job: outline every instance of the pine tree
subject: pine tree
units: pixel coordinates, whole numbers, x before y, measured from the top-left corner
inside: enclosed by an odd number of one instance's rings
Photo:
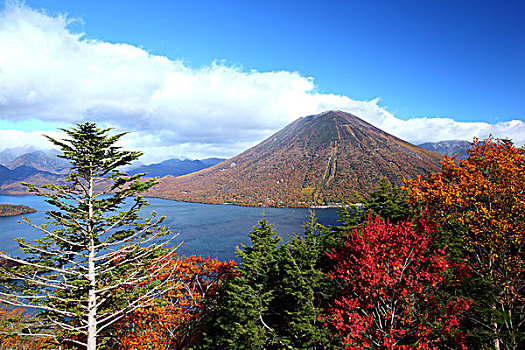
[[[278,317],[270,307],[271,302],[275,297],[277,285],[280,281],[279,276],[279,266],[282,255],[281,245],[283,240],[275,234],[271,225],[263,217],[250,233],[250,237],[252,245],[248,247],[243,245],[243,251],[239,247],[236,254],[242,261],[239,265],[239,275],[219,290],[220,295],[218,305],[209,319],[210,323],[203,340],[202,348],[219,349],[242,349],[283,348],[283,344],[279,344],[280,340],[277,335],[275,325]]]
[[[288,244],[283,244],[264,217],[250,234],[252,245],[238,250],[237,254],[242,260],[239,265],[239,275],[220,289],[218,303],[211,315],[202,346],[204,348],[219,349],[328,349],[333,343],[328,330],[323,328],[318,318],[323,307],[333,298],[332,293],[337,289],[321,268],[329,259],[324,252],[334,242],[327,230],[320,226],[313,215],[304,226],[304,232],[293,236]]]
[[[389,181],[385,178],[381,178],[376,190],[370,193],[363,202],[363,204],[367,210],[372,212],[373,215],[380,215],[383,219],[387,219],[391,222],[394,223],[408,219],[412,214],[413,216],[414,209],[410,203],[407,195],[405,191],[398,187],[392,187]]]
[[[59,346],[66,344],[94,350],[106,341],[103,336],[107,327],[127,314],[140,307],[153,296],[162,294],[168,284],[170,276],[153,284],[142,283],[162,270],[172,252],[164,249],[173,238],[162,241],[158,238],[170,233],[161,223],[164,218],[156,218],[154,214],[146,220],[141,219],[139,211],[149,203],[140,195],[156,184],[155,180],[141,180],[142,174],[129,176],[117,170],[137,158],[143,153],[122,150],[116,144],[125,133],[109,135],[109,129],[99,129],[95,123],[86,122],[68,130],[62,129],[69,137],[61,141],[47,136],[50,141],[61,149],[63,153],[60,157],[70,161],[71,167],[66,185],[46,185],[39,187],[26,184],[34,194],[45,197],[47,202],[55,208],[47,212],[48,225],[36,225],[26,218],[23,222],[43,232],[43,238],[33,241],[27,241],[21,238],[16,240],[23,253],[23,257],[13,257],[1,252],[0,257],[13,263],[1,265],[0,301],[10,305],[36,309],[37,315],[35,322],[22,333],[40,334],[54,338]]]
[[[415,207],[411,204],[405,191],[401,188],[392,186],[386,178],[382,178],[373,192],[369,193],[366,197],[358,199],[359,204],[350,204],[340,208],[339,217],[340,225],[332,228],[337,232],[345,232],[357,227],[364,223],[368,217],[367,212],[373,216],[378,216],[393,223],[409,219],[415,213]]]
[[[324,227],[318,223],[315,214],[311,213],[307,221],[303,226],[303,232],[294,234],[286,245],[287,256],[282,262],[282,275],[280,303],[283,310],[280,328],[282,333],[288,335],[291,340],[291,345],[297,349],[325,349],[336,343],[327,328],[322,328],[322,323],[319,319],[323,309],[330,306],[339,290],[338,281],[329,278],[328,273],[334,264],[325,252],[330,251],[338,245],[339,239],[334,238],[334,232]]]

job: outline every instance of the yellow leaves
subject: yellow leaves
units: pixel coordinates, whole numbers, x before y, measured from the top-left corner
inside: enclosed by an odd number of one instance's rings
[[[405,186],[413,202],[420,203],[437,213],[437,218],[452,218],[467,227],[467,233],[464,243],[476,252],[478,271],[482,276],[490,273],[495,283],[501,286],[508,285],[517,290],[510,280],[524,278],[525,263],[523,254],[517,253],[523,250],[525,241],[525,149],[513,147],[509,141],[491,138],[481,141],[475,139],[473,147],[470,151],[470,158],[457,164],[448,156],[441,162],[442,168],[440,173],[430,175],[425,179],[417,178],[406,182]]]

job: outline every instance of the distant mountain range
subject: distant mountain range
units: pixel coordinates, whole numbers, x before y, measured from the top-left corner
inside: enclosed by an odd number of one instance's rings
[[[404,177],[410,178],[438,170],[441,155],[416,146],[391,135],[365,122],[352,114],[338,111],[327,112],[298,119],[261,143],[237,156],[204,170],[180,177],[167,176],[148,195],[177,200],[211,203],[227,203],[245,205],[292,206],[296,207],[337,203],[354,200],[360,195],[364,195],[374,189],[381,178],[385,176],[392,184],[401,185]]]
[[[21,185],[20,182],[26,182],[38,185],[50,183],[57,184],[63,184],[69,169],[69,163],[65,160],[56,156],[52,151],[46,151],[36,150],[30,147],[23,147],[21,148],[12,148],[3,150],[0,154],[4,156],[4,161],[9,161],[4,165],[0,165],[0,194],[23,194],[28,193],[27,188]],[[187,160],[171,159],[157,164],[145,165],[140,164],[136,167],[128,168],[127,172],[131,175],[138,173],[150,173],[145,176],[152,177],[162,177],[170,174],[176,176],[182,175],[209,167],[218,163],[224,160],[219,158],[209,158],[201,160]],[[26,153],[18,154],[24,151],[28,151]],[[14,158],[12,157],[19,154]]]
[[[28,152],[20,155],[8,162],[6,166],[0,164],[0,194],[25,194],[29,192],[26,187],[19,183],[26,182],[38,185],[51,183],[56,184],[64,184],[69,167],[69,163],[64,160],[53,155],[52,151],[46,152],[29,147],[22,148],[13,148],[4,150],[0,153],[6,155],[19,153],[27,150]]]
[[[21,155],[7,164],[8,168],[13,170],[21,166],[26,166],[40,171],[54,173],[67,174],[69,170],[69,163],[65,160],[49,153],[46,153],[42,151],[34,151]]]
[[[418,147],[391,135],[365,122],[352,114],[336,111],[332,111],[300,118],[261,143],[231,159],[211,158],[199,160],[188,160],[170,159],[156,164],[144,165],[139,163],[126,169],[127,174],[147,173],[148,177],[161,177],[163,182],[147,195],[177,200],[211,203],[229,203],[243,205],[286,206],[303,206],[322,205],[350,201],[373,190],[380,179],[385,176],[393,185],[402,185],[402,178],[408,178],[438,170],[439,161],[445,153],[452,155],[457,153],[459,158],[465,158],[472,143],[457,140],[426,143]],[[36,150],[30,147],[4,149],[0,154],[0,194],[22,194],[28,191],[19,182],[29,182],[37,185],[51,183],[64,183],[70,164],[49,151]]]
[[[36,185],[49,184],[63,184],[67,175],[37,170],[37,169],[24,165],[19,166],[12,170],[4,166],[0,165],[0,194],[27,194],[28,192],[27,188],[19,183],[24,182],[31,183]]]
[[[148,173],[147,176],[152,177],[162,177],[167,175],[178,176],[184,175],[204,169],[217,164],[225,160],[221,158],[206,158],[208,159],[196,160],[190,160],[186,159],[182,160],[176,159],[170,159],[156,164],[144,165],[128,170],[127,173],[131,175],[139,173]]]
[[[449,141],[429,142],[418,145],[419,147],[436,152],[443,155],[447,154],[451,157],[457,154],[457,158],[462,159],[467,159],[469,155],[468,152],[472,145],[472,142],[461,140],[447,140]]]
[[[21,147],[17,147],[7,148],[1,151],[0,152],[0,165],[4,165],[5,166],[18,157],[24,154],[36,151],[38,151],[37,147],[31,146],[25,146]]]

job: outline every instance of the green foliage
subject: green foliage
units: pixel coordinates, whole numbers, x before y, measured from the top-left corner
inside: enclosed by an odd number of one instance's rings
[[[415,211],[414,206],[410,204],[407,195],[404,190],[398,187],[392,187],[386,178],[382,178],[373,192],[369,193],[366,197],[358,199],[359,204],[349,204],[340,208],[339,217],[340,226],[332,228],[338,232],[345,232],[359,226],[365,222],[368,213],[374,217],[378,216],[390,222],[395,223],[406,220],[413,216]]]
[[[209,319],[208,329],[202,343],[202,348],[247,349],[323,349],[330,346],[330,333],[321,327],[317,318],[322,307],[332,299],[331,294],[335,290],[331,281],[320,268],[325,260],[324,250],[331,240],[327,234],[327,230],[321,227],[313,215],[304,227],[304,233],[293,236],[288,244],[282,244],[281,238],[277,236],[264,217],[250,234],[252,245],[238,250],[237,254],[242,260],[239,271],[239,276],[222,288],[217,306]]]
[[[291,337],[297,339],[293,344],[293,348],[304,349],[326,349],[335,343],[327,329],[322,327],[318,318],[324,308],[331,307],[335,296],[339,291],[340,287],[335,280],[330,279],[327,273],[333,263],[324,252],[332,250],[338,243],[333,231],[329,230],[317,223],[315,215],[312,213],[303,228],[303,233],[293,235],[286,246],[287,258],[283,264],[284,276],[282,280],[283,290],[283,297],[286,307],[285,323],[291,326],[289,332]]]
[[[240,274],[234,279],[222,287],[219,291],[219,303],[210,318],[210,324],[203,340],[203,348],[209,348],[213,349],[220,348],[228,349],[241,348],[263,348],[273,343],[274,335],[269,325],[269,304],[272,299],[279,272],[278,267],[281,239],[275,233],[264,217],[250,234],[252,247],[243,246],[244,250],[238,249],[237,254],[242,260],[240,267]]]
[[[375,191],[371,192],[364,200],[362,204],[368,211],[372,212],[373,216],[379,215],[381,217],[388,220],[393,223],[406,220],[413,215],[414,209],[410,204],[406,192],[398,187],[392,187],[390,183],[386,178],[382,178],[379,183]]]

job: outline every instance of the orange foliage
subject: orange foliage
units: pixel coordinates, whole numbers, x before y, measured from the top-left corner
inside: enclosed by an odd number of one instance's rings
[[[510,141],[491,138],[481,141],[475,139],[468,159],[456,164],[454,158],[446,157],[442,162],[441,172],[430,176],[426,179],[419,177],[405,184],[413,201],[420,202],[437,212],[443,222],[459,222],[467,229],[464,242],[472,253],[473,270],[494,289],[492,296],[494,303],[493,308],[503,311],[508,318],[519,317],[518,325],[525,321],[525,242],[525,148],[514,148]],[[516,326],[507,321],[505,326],[511,331]],[[499,332],[497,327],[494,332]]]
[[[26,349],[37,350],[49,348],[50,344],[50,339],[47,337],[43,337],[19,335],[16,334],[23,325],[25,320],[29,317],[23,308],[14,308],[3,306],[0,309],[0,348],[4,350],[21,350]],[[8,335],[13,332],[15,334]]]
[[[173,283],[172,289],[159,298],[154,300],[150,306],[140,309],[124,319],[115,326],[119,335],[116,339],[119,343],[117,348],[121,350],[142,349],[182,349],[196,343],[200,338],[201,330],[199,326],[200,322],[217,300],[217,289],[222,281],[234,275],[234,261],[222,262],[217,259],[205,258],[198,256],[192,256],[183,258],[174,258],[170,260],[164,270],[164,275],[159,277],[159,281],[168,275],[178,276]]]

